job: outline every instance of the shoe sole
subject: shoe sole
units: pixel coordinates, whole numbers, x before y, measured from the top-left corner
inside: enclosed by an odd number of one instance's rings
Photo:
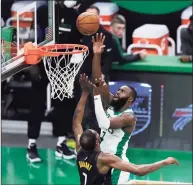
[[[69,159],[75,159],[76,157],[76,155],[75,154],[70,156],[67,156],[56,151],[55,152],[55,156],[60,158]]]
[[[41,159],[39,158],[31,159],[27,153],[26,156],[26,157],[28,161],[32,163],[36,163],[41,162]]]

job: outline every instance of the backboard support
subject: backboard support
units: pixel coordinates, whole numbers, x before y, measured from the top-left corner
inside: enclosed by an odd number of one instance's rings
[[[1,81],[3,81],[7,78],[30,66],[30,65],[25,64],[25,59],[23,55],[24,52],[23,47],[26,42],[31,42],[35,45],[42,46],[55,44],[55,1],[43,1],[45,0],[39,1],[34,0],[32,1],[22,1],[16,2],[12,5],[11,9],[12,15],[6,22],[6,27],[1,28],[1,44],[4,43],[1,48],[6,55],[5,59],[1,63]],[[16,29],[16,35],[10,35],[14,33],[8,29]]]

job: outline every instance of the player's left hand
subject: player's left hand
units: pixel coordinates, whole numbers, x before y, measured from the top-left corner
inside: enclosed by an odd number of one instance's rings
[[[79,82],[81,87],[82,91],[85,92],[89,93],[91,88],[92,88],[92,84],[91,83],[88,79],[88,75],[87,77],[85,73],[84,74],[80,74]]]
[[[180,56],[179,59],[181,62],[186,63],[187,63],[191,61],[191,57],[187,55],[182,55],[184,56]]]
[[[104,80],[100,78],[101,79],[95,79],[94,85],[92,82],[93,90],[94,97],[96,95],[97,95],[101,94],[103,86],[105,85],[105,81]]]
[[[169,157],[165,159],[164,162],[165,165],[170,165],[175,164],[179,166],[179,164],[178,160],[172,157]]]
[[[94,36],[92,37],[93,49],[94,54],[101,54],[104,50],[105,45],[104,44],[105,37],[102,32],[101,34],[100,32],[100,35],[97,33],[95,37]]]

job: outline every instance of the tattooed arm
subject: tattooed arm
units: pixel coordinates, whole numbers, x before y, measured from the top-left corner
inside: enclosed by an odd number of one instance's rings
[[[80,75],[80,77],[79,82],[82,89],[82,94],[78,104],[75,110],[73,117],[73,130],[75,138],[76,144],[76,150],[78,151],[80,148],[79,140],[83,132],[82,125],[82,121],[84,113],[84,110],[87,98],[89,94],[89,88],[88,77],[84,74],[82,75]]]

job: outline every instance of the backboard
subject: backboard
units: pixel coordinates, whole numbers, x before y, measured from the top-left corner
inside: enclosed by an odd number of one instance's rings
[[[25,64],[23,55],[24,51],[23,48],[25,43],[32,42],[36,45],[41,46],[46,45],[50,45],[55,43],[55,0],[32,0],[28,1],[21,0],[15,1],[9,11],[11,11],[11,17],[4,21],[6,26],[1,27],[1,81],[27,67],[30,65]]]

